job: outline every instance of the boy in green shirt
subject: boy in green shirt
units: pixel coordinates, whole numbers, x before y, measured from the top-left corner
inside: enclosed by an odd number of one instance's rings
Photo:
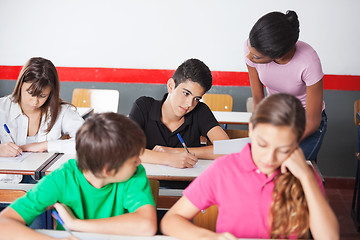
[[[49,237],[40,234],[25,226],[25,224],[30,225],[33,220],[50,206],[54,205],[60,216],[67,226],[74,231],[128,235],[154,235],[157,229],[156,222],[156,211],[148,180],[144,169],[140,162],[139,156],[145,146],[145,135],[138,125],[128,118],[122,115],[114,113],[96,114],[87,120],[77,133],[76,140],[77,160],[71,159],[49,175],[44,178],[23,197],[15,201],[0,214],[0,233],[8,239],[49,239]]]

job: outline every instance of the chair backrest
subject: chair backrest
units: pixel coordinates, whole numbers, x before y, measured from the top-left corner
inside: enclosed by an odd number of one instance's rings
[[[72,102],[76,107],[90,107],[94,109],[94,113],[109,112],[118,112],[119,94],[118,90],[100,89],[73,89]]]
[[[360,99],[359,99],[355,101],[354,104],[354,119],[356,126],[360,126],[360,123],[358,119],[357,118],[356,114],[359,113],[360,115]]]
[[[233,105],[233,99],[231,95],[227,94],[210,94],[206,93],[208,94],[204,94],[202,98],[204,103],[207,104],[212,111],[232,111]]]
[[[16,200],[17,199],[25,195],[26,193],[26,191],[25,190],[13,189],[0,189],[0,203],[5,203],[9,204]]]
[[[158,199],[159,195],[159,182],[158,180],[150,179],[149,180],[150,186],[154,201],[156,206],[157,206]]]
[[[253,112],[253,99],[254,98],[251,97],[247,98],[246,104],[246,108],[247,112]]]
[[[230,139],[242,138],[246,138],[249,137],[249,131],[247,130],[242,130],[228,129],[223,130],[227,133]]]
[[[207,210],[202,211],[195,216],[193,220],[193,223],[198,226],[204,228],[205,228],[214,232],[216,232],[216,224],[218,213],[218,209],[217,205],[213,205],[206,209]]]

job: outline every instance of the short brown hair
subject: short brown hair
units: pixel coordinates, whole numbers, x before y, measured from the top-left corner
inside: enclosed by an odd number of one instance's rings
[[[134,121],[123,115],[109,112],[107,113],[95,114],[88,118],[79,130],[76,135],[77,165],[81,171],[91,171],[95,176],[99,176],[104,168],[107,171],[115,170],[115,174],[119,170],[127,159],[139,155],[145,147],[146,141],[145,135],[140,127]]]

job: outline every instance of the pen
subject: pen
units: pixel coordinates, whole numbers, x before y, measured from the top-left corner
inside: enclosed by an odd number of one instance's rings
[[[55,218],[63,227],[70,235],[74,236],[74,234],[72,232],[63,221],[58,214],[59,213],[55,210],[52,211],[54,218],[55,216]]]
[[[10,133],[10,131],[7,125],[5,124],[4,123],[4,128],[6,132],[7,132],[11,139],[14,144],[15,142]]]
[[[5,124],[4,123],[4,128],[6,132],[7,132],[11,139],[12,143],[16,144],[15,143],[15,142],[11,135],[10,131],[7,125]],[[21,152],[20,155],[22,156]]]
[[[185,143],[179,133],[177,133],[177,137],[178,137],[181,143],[187,152],[190,153]]]

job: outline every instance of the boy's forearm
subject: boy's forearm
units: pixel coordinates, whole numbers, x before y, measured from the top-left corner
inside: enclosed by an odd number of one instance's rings
[[[155,234],[157,229],[156,222],[156,215],[155,208],[151,205],[145,205],[140,208],[147,208],[146,211],[148,212],[147,216],[137,212],[124,214],[123,215],[107,218],[99,219],[95,219],[81,220],[77,219],[70,228],[75,231],[88,232],[108,234],[127,235],[134,235],[151,236]]]
[[[194,154],[199,159],[205,159],[212,160],[222,156],[224,155],[214,154],[213,151],[213,145],[210,146],[199,147],[193,148],[189,148],[189,151]]]
[[[161,152],[157,152],[152,150],[146,149],[145,149],[143,153],[140,157],[141,161],[144,163],[160,164],[164,165],[168,165],[168,162],[171,157],[168,155],[170,155],[169,153]]]
[[[163,234],[168,235],[181,239],[204,239],[214,237],[215,233],[211,231],[204,228],[201,228],[193,224],[188,220],[181,216],[176,214],[173,214],[169,215],[165,215],[160,225],[161,226],[161,230]],[[183,230],[186,229],[185,231]]]
[[[50,237],[39,233],[31,229],[25,225],[13,219],[6,218],[4,217],[0,217],[0,240],[17,240],[17,239],[21,240],[25,239],[44,240],[54,239]]]

